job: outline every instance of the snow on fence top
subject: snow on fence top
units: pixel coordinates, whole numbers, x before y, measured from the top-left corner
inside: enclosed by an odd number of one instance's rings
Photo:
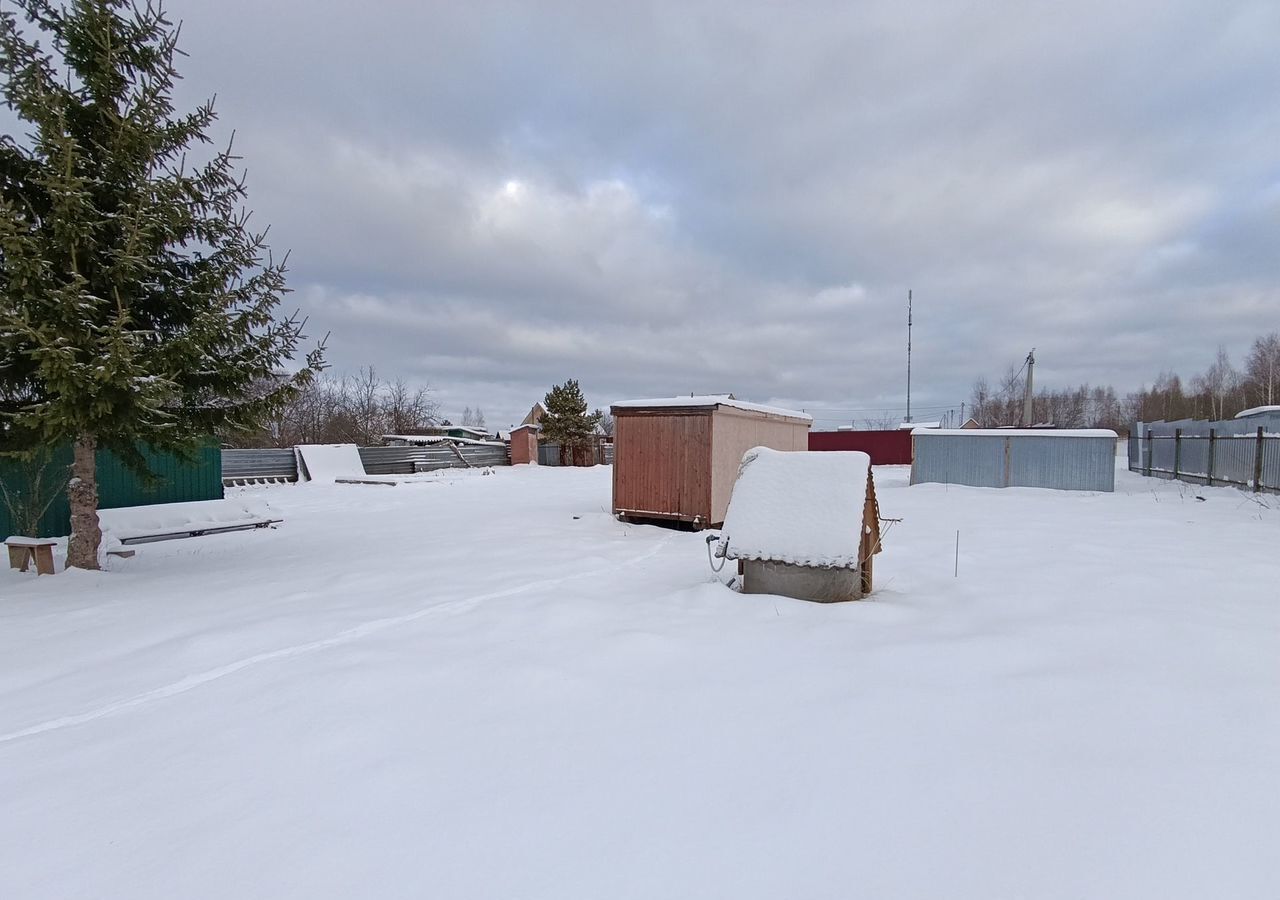
[[[462,445],[497,446],[505,446],[505,441],[482,440],[469,438],[453,437],[446,435],[382,435],[382,441],[397,441],[412,445],[422,445],[435,444],[447,442]]]
[[[1035,428],[1025,429],[1012,428],[976,429],[941,429],[921,427],[913,430],[912,434],[922,434],[932,436],[966,436],[970,437],[993,436],[1025,436],[1075,438],[1109,438],[1114,440],[1118,438],[1116,432],[1105,429],[1039,429]]]
[[[1238,419],[1273,413],[1280,413],[1280,405],[1265,405],[1243,410],[1236,414],[1234,418]]]
[[[694,396],[622,401],[611,404],[615,408],[680,408],[703,407],[713,408],[719,406],[792,418],[811,422],[813,418],[804,412],[742,401],[719,395],[700,395]]]
[[[721,533],[720,548],[729,559],[768,560],[807,566],[858,568],[871,461],[869,455],[860,451],[789,452],[757,447],[745,453]]]

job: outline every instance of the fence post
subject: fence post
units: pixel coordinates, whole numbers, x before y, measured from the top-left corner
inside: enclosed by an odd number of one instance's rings
[[[1207,463],[1206,482],[1207,486],[1213,486],[1215,464],[1216,444],[1216,429],[1210,428],[1209,433],[1208,456]]]
[[[1144,475],[1150,477],[1152,473],[1152,449],[1153,433],[1149,428],[1146,433],[1146,458]]]
[[[1256,436],[1256,443],[1254,467],[1254,492],[1260,492],[1262,488],[1262,476],[1264,441],[1264,426],[1258,426]]]
[[[1182,428],[1175,429],[1174,438],[1175,443],[1174,448],[1173,475],[1173,480],[1179,480],[1180,465],[1181,457],[1181,450]]]

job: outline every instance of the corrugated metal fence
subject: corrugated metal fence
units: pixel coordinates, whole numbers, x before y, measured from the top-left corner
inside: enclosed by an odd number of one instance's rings
[[[223,498],[222,462],[219,448],[212,444],[197,449],[190,459],[140,448],[154,479],[144,479],[125,467],[118,457],[107,451],[98,451],[96,464],[100,509],[107,509],[163,503],[219,499]],[[72,458],[70,445],[60,448],[52,454],[43,474],[42,482],[47,492],[42,499],[33,497],[29,475],[22,463],[5,460],[0,463],[0,478],[7,493],[19,503],[52,501],[38,523],[34,537],[62,536],[70,533],[70,508],[65,494],[66,474]],[[19,530],[6,503],[0,502],[0,539]]]
[[[1128,466],[1130,470],[1145,475],[1208,485],[1224,485],[1260,491],[1280,491],[1280,435],[1268,432],[1260,425],[1249,433],[1240,433],[1238,426],[1227,433],[1220,433],[1216,427],[1184,429],[1180,426],[1172,429],[1172,433],[1158,433],[1154,427],[1148,427],[1143,434],[1130,436],[1128,450]],[[1212,427],[1220,423],[1197,423]]]
[[[402,474],[456,467],[477,466],[497,466],[509,464],[509,449],[504,446],[459,445],[456,452],[447,448],[438,446],[368,447],[358,449],[366,474]]]
[[[509,448],[505,446],[460,445],[457,454],[446,447],[436,446],[402,446],[357,448],[366,474],[405,474],[453,467],[509,465]],[[293,482],[298,480],[298,471],[295,451],[291,448],[229,449],[222,451],[223,479],[227,484],[246,484],[276,481]]]
[[[911,484],[931,482],[989,487],[1033,487],[1063,490],[1114,491],[1116,436],[1086,436],[1017,434],[1013,435],[977,431],[964,433],[919,431],[914,434],[914,456]]]
[[[557,443],[540,443],[538,449],[539,465],[556,466],[561,466],[561,445]],[[610,443],[597,443],[593,449],[594,465],[613,465],[614,445]]]
[[[258,482],[285,481],[291,482],[298,480],[298,470],[296,454],[293,448],[264,448],[260,449],[224,449],[221,453],[223,482],[230,484],[242,484]]]

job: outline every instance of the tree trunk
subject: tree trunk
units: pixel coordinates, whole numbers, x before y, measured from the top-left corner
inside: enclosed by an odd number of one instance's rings
[[[75,442],[71,478],[67,490],[71,514],[71,535],[68,548],[67,566],[93,570],[99,569],[98,552],[102,536],[98,516],[98,496],[96,480],[96,439],[91,435],[83,435]]]

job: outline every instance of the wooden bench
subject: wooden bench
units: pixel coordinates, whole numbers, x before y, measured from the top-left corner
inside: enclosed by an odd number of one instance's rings
[[[53,555],[53,547],[57,545],[57,540],[32,538],[20,536],[11,536],[4,541],[8,550],[10,567],[25,572],[33,560],[38,575],[55,574]]]

